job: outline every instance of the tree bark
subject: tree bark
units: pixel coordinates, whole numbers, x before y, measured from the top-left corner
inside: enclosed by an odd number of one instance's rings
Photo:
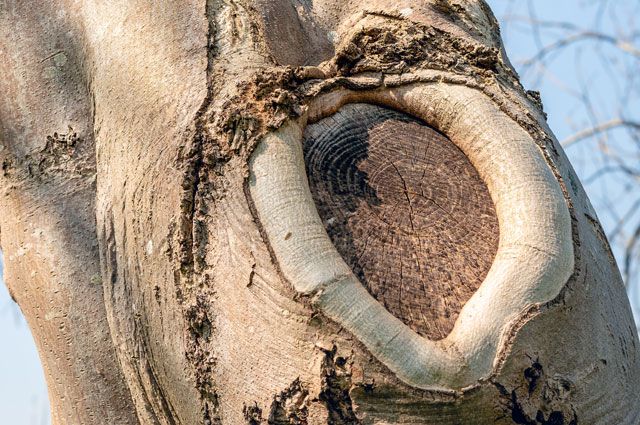
[[[503,50],[496,19],[482,0],[364,1],[211,0],[106,2],[59,0],[32,2],[0,1],[0,121],[1,161],[0,240],[6,263],[6,283],[28,320],[45,369],[54,424],[185,424],[638,424],[640,416],[638,337],[620,275],[596,215],[562,149],[548,127],[537,93],[524,91]]]

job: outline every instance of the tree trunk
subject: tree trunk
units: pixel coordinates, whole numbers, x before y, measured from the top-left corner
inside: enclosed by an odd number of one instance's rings
[[[213,0],[104,2],[59,0],[36,2],[0,1],[0,141],[1,176],[0,227],[8,287],[27,318],[38,347],[48,383],[54,424],[486,424],[638,424],[640,419],[638,339],[621,278],[598,219],[564,153],[548,127],[537,93],[525,91],[505,56],[495,18],[482,0],[362,1]]]

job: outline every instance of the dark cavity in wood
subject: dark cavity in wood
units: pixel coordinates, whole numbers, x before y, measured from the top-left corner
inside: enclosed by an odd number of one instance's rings
[[[326,229],[336,248],[371,294],[393,314],[417,332],[433,340],[442,339],[449,334],[461,309],[483,281],[493,261],[498,246],[499,228],[493,203],[484,183],[465,155],[445,136],[420,121],[401,113],[369,104],[352,104],[344,107],[335,114],[307,127],[304,138],[305,160],[311,191]]]

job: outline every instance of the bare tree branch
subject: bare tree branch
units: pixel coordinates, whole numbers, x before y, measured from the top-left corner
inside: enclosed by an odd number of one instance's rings
[[[640,131],[640,122],[638,122],[621,118],[616,118],[597,125],[580,131],[572,135],[561,141],[561,145],[566,148],[581,141],[615,128],[625,127]]]

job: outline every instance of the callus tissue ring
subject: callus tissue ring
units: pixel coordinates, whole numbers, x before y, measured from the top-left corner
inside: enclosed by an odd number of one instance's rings
[[[532,137],[480,91],[465,86],[440,83],[421,84],[364,92],[341,90],[319,96],[311,102],[306,114],[298,120],[292,120],[262,139],[250,158],[249,192],[260,222],[283,275],[298,293],[311,296],[317,308],[350,332],[380,361],[406,384],[422,389],[451,392],[471,386],[492,373],[505,336],[515,321],[533,305],[545,303],[556,297],[573,272],[574,263],[571,220],[567,203],[557,180]],[[495,206],[500,230],[499,246],[490,270],[477,291],[463,307],[451,333],[444,340],[434,341],[419,335],[385,309],[364,287],[334,247],[319,216],[308,185],[301,143],[304,126],[334,113],[344,104],[357,102],[378,104],[415,116],[444,134],[467,156],[486,184]]]

